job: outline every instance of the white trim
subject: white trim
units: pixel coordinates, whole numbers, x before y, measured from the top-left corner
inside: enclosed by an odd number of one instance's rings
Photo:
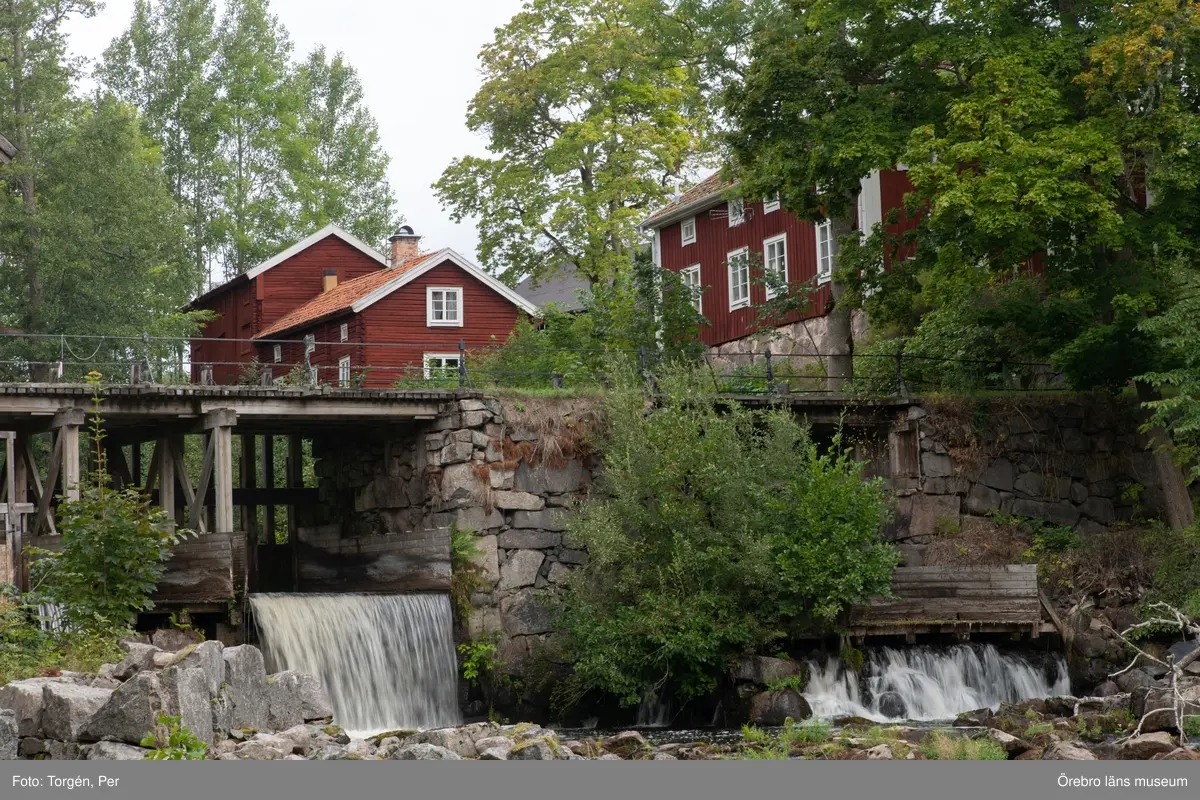
[[[766,199],[763,202],[763,207],[764,215],[778,211],[781,207],[781,203],[778,191],[772,198]]]
[[[365,309],[416,279],[435,267],[450,262],[481,282],[510,302],[533,316],[538,312],[538,307],[527,300],[451,248],[446,248],[430,255],[420,265],[408,270],[352,304],[351,309],[354,313],[360,313]]]
[[[385,267],[389,266],[386,258],[376,250],[349,233],[334,224],[330,224],[292,246],[247,271],[246,275],[249,279],[253,279],[270,269],[302,252],[322,240],[332,235],[337,237]]]
[[[281,345],[277,344],[273,346],[273,359],[274,363],[282,363],[282,349]]]
[[[339,327],[339,334],[340,342],[349,342],[349,336],[348,323],[341,323]]]
[[[681,241],[681,246],[686,246],[696,243],[697,239],[696,217],[694,216],[680,221]],[[691,234],[690,238],[686,236],[685,227],[690,223],[691,227]]]
[[[427,311],[427,327],[463,327],[464,312],[463,305],[463,288],[459,286],[428,286],[426,295],[427,299],[426,305]],[[443,316],[445,317],[447,293],[453,293],[455,297],[455,319],[445,318],[441,320],[435,320],[433,310],[433,296],[434,292],[442,292]]]
[[[693,294],[694,307],[698,313],[703,313],[703,309],[702,296],[703,288],[701,284],[701,264],[696,264],[681,269],[679,273],[685,286],[692,290]],[[694,282],[690,280],[687,276],[694,276]]]
[[[743,247],[727,253],[727,266],[728,288],[729,310],[731,311],[750,306],[750,281],[749,276],[750,268],[748,247]],[[734,269],[742,270],[734,265],[734,260],[739,257],[744,258],[744,268],[746,276],[745,285],[746,296],[739,300],[734,300]]]
[[[742,225],[745,221],[746,217],[746,213],[744,199],[739,199],[735,198],[727,202],[727,214],[729,227],[734,227]],[[738,210],[735,216],[735,208]]]
[[[789,278],[789,269],[787,253],[787,238],[786,233],[782,233],[775,236],[765,239],[763,243],[763,262],[764,272],[771,270],[769,254],[770,245],[779,243],[782,244],[782,276],[785,283]],[[772,292],[769,283],[766,287],[766,295],[769,300],[777,296],[777,294]]]
[[[338,379],[339,385],[343,388],[348,388],[351,381],[351,355],[345,355],[340,358],[338,364]]]
[[[439,359],[444,360],[454,359],[456,371],[460,364],[461,353],[456,352],[454,353],[423,353],[422,359],[424,376],[427,380],[432,378],[430,363],[430,359]],[[446,368],[444,364],[442,369]]]
[[[831,281],[833,263],[835,255],[831,220],[826,220],[815,225],[814,230],[816,242],[817,268],[816,278],[819,285]],[[822,263],[828,261],[829,269],[822,273]],[[828,251],[823,254],[822,235],[823,229],[825,238],[824,249]]]

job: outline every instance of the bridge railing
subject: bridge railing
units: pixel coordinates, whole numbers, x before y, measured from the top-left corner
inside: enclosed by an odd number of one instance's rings
[[[831,380],[840,355],[809,344],[784,339],[754,348],[694,348],[687,350],[549,347],[488,343],[320,341],[314,338],[262,340],[190,337],[25,334],[0,332],[0,382],[81,383],[90,371],[100,372],[109,383],[172,385],[314,386],[353,388],[586,390],[604,388],[613,357],[628,359],[648,374],[669,361],[687,360],[703,364],[716,393],[739,395],[818,394],[893,396],[956,391],[1042,391],[1066,388],[1063,378],[1049,364],[993,358],[967,358],[906,351],[898,341],[851,354],[852,376]]]

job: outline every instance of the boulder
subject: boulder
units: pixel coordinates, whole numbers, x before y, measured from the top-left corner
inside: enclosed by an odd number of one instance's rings
[[[320,726],[303,724],[292,727],[275,735],[288,740],[292,743],[292,752],[307,756],[323,747],[336,744],[333,738],[326,734]],[[398,744],[400,740],[395,737],[388,737],[393,741]],[[382,741],[379,749],[383,747]]]
[[[533,589],[524,589],[511,596],[502,598],[500,605],[502,622],[505,630],[510,636],[533,635],[551,632],[552,620],[550,613],[542,604]]]
[[[550,761],[558,759],[557,746],[550,736],[533,739],[515,744],[509,751],[507,760],[535,760]]]
[[[423,731],[407,738],[403,742],[404,747],[411,744],[431,744],[451,751],[462,758],[475,758],[478,754],[477,747],[469,732],[462,728],[450,727]]]
[[[514,529],[540,529],[546,531],[561,533],[567,529],[568,511],[563,508],[549,508],[539,511],[513,511],[511,524]]]
[[[446,748],[426,743],[416,743],[410,745],[406,745],[397,750],[391,757],[394,760],[462,760],[458,754]]]
[[[765,726],[782,726],[788,718],[798,722],[812,716],[812,711],[806,699],[791,688],[776,692],[766,691],[754,695],[750,700],[749,718],[753,724]]]
[[[666,753],[655,753],[650,760],[655,761],[678,761],[679,759],[674,755]],[[580,758],[577,755],[576,758]]]
[[[1172,689],[1168,686],[1148,689],[1143,695],[1134,693],[1134,715],[1140,719],[1145,715],[1142,725],[1143,732],[1168,731],[1177,730]],[[1185,677],[1178,680],[1178,688],[1183,701],[1182,716],[1200,715],[1200,678]]]
[[[163,652],[160,648],[147,644],[136,642],[125,642],[121,644],[127,654],[125,658],[113,668],[112,675],[116,680],[126,681],[139,671],[151,670],[155,668],[154,657]]]
[[[45,751],[47,760],[82,760],[84,756],[83,747],[87,747],[87,745],[82,746],[73,741],[46,740],[44,743]]]
[[[0,709],[0,761],[16,760],[18,751],[18,725],[15,712],[11,709]]]
[[[474,743],[481,739],[490,738],[498,736],[500,732],[500,726],[491,722],[480,722],[464,725],[461,729]]]
[[[906,703],[901,695],[898,692],[890,691],[880,695],[878,699],[878,705],[879,713],[887,718],[896,719],[902,719],[907,717],[908,710]]]
[[[236,746],[233,752],[240,760],[281,760],[292,753],[293,743],[289,738],[272,734],[258,733],[246,741]]]
[[[101,741],[89,747],[86,756],[86,760],[99,760],[132,761],[144,760],[149,751],[147,749],[119,742],[107,741]]]
[[[480,760],[507,760],[509,752],[515,744],[511,739],[501,736],[495,736],[480,739],[474,743]]]
[[[152,672],[139,672],[112,693],[106,702],[95,713],[81,729],[78,737],[80,741],[116,740],[139,745],[144,736],[154,730],[158,716],[164,713],[166,705],[158,675]]]
[[[998,458],[991,463],[978,479],[978,483],[995,490],[1003,492],[1011,492],[1014,488],[1014,471],[1011,462],[1003,458]]]
[[[1178,747],[1169,753],[1152,756],[1150,760],[1200,760],[1200,751],[1190,748],[1182,747]]]
[[[641,733],[636,731],[624,731],[603,740],[603,748],[610,753],[616,754],[625,758],[630,758],[650,750],[650,745]]]
[[[223,685],[218,695],[211,699],[212,726],[214,731],[214,739],[220,739],[227,738],[233,729],[233,701],[228,687]]]
[[[1098,760],[1092,752],[1071,742],[1054,742],[1042,753],[1041,760]]]
[[[289,729],[301,725],[305,722],[300,710],[300,700],[294,685],[298,682],[296,673],[289,670],[267,676],[267,681],[268,729],[278,731]]]
[[[983,738],[989,739],[1002,747],[1010,758],[1015,758],[1023,753],[1027,752],[1034,749],[1033,745],[1015,736],[1000,730],[993,728],[988,728],[983,735]]]
[[[499,590],[511,590],[534,585],[541,567],[545,558],[544,554],[536,550],[518,550],[511,553],[508,558],[500,567],[500,573]]]
[[[218,696],[222,685],[225,681],[225,664],[222,654],[224,647],[220,641],[209,640],[185,649],[176,655],[173,665],[185,668],[200,668],[204,671],[209,698],[214,698]]]
[[[514,510],[537,511],[542,510],[545,506],[545,501],[541,497],[527,492],[513,491],[497,491],[492,494],[493,504],[495,508],[506,510]]]
[[[204,670],[199,667],[173,666],[158,674],[164,700],[164,713],[170,716],[180,716],[182,725],[211,747],[215,740],[213,708],[208,689],[208,681]]]
[[[1116,747],[1115,754],[1116,758],[1122,760],[1149,760],[1156,755],[1170,753],[1179,746],[1174,737],[1165,732],[1154,732],[1137,736],[1126,740]]]
[[[232,728],[245,728],[261,730],[268,726],[267,678],[262,653],[255,647],[246,644],[224,649],[222,653],[226,669],[225,682],[228,686],[232,704]]]
[[[509,550],[543,550],[557,547],[561,542],[561,534],[556,532],[536,529],[511,529],[500,534],[498,542],[501,548]]]
[[[76,684],[48,683],[43,688],[43,701],[42,732],[45,737],[61,741],[76,741],[81,730],[96,712],[106,703],[113,693],[109,690],[93,688]]]
[[[203,641],[203,635],[197,632],[174,629],[158,629],[151,634],[151,644],[165,651],[176,652],[197,644]]]
[[[41,734],[44,702],[44,687],[49,684],[74,682],[60,678],[33,678],[16,681],[0,687],[0,708],[13,710],[20,737],[37,736]]]
[[[865,750],[867,760],[894,760],[894,755],[892,749],[888,744],[884,743],[869,748]]]
[[[761,685],[766,685],[771,682],[794,676],[799,676],[804,674],[805,667],[803,663],[787,659],[782,659],[763,656],[744,656],[739,660],[734,676],[736,681]]]

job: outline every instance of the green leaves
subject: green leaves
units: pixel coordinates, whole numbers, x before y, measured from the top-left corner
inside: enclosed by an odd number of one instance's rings
[[[146,760],[204,760],[209,746],[202,740],[181,724],[181,717],[161,715],[157,718],[154,732],[146,733],[141,742],[141,747],[152,748],[146,756]]]

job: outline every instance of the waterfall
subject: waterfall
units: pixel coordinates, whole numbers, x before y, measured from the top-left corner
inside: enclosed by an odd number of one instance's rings
[[[638,709],[635,727],[642,728],[665,728],[670,726],[671,721],[670,706],[668,702],[659,697],[657,691],[651,690],[646,693]]]
[[[325,685],[337,722],[352,735],[364,736],[388,730],[437,728],[457,725],[461,721],[457,701],[457,665],[452,637],[451,605],[447,594],[373,595],[349,594],[257,594],[249,598],[269,668],[274,671],[291,670],[317,675]]]
[[[858,716],[876,720],[939,720],[952,718],[961,712],[1029,699],[1066,695],[1071,690],[1065,661],[1059,655],[1051,670],[1047,670],[1018,655],[1003,654],[991,645],[979,646],[960,645],[941,649],[918,647],[899,649],[879,648],[869,651],[864,664],[862,678],[846,669],[836,657],[823,662],[809,661],[810,676],[804,695],[817,717]]]

